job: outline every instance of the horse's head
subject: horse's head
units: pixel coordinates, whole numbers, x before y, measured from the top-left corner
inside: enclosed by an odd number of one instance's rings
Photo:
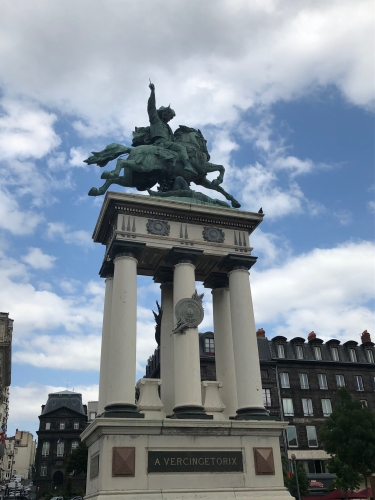
[[[183,143],[187,147],[192,147],[205,154],[207,158],[207,162],[210,158],[209,154],[206,146],[207,142],[199,129],[197,130],[193,128],[181,125],[180,125],[178,129],[173,133],[177,141]]]

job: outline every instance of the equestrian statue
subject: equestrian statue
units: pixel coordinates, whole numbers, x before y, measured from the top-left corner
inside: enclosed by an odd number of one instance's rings
[[[108,162],[118,158],[115,169],[104,171],[100,177],[106,181],[100,188],[92,187],[88,193],[91,197],[104,194],[112,183],[126,187],[133,187],[140,191],[147,190],[151,196],[171,198],[196,203],[230,207],[226,202],[211,198],[205,194],[194,191],[189,186],[193,183],[218,192],[231,202],[232,208],[240,208],[239,202],[221,187],[225,171],[224,166],[211,163],[205,140],[200,130],[181,125],[174,133],[168,124],[176,115],[171,106],[156,108],[155,87],[151,81],[149,87],[151,91],[147,107],[150,125],[146,127],[136,127],[133,133],[132,147],[114,143],[107,146],[103,151],[95,152],[88,159],[84,160],[87,164],[96,164],[104,168]],[[218,171],[218,177],[211,181],[207,178],[207,173]],[[150,190],[158,183],[157,191]],[[127,154],[127,158],[120,157]]]

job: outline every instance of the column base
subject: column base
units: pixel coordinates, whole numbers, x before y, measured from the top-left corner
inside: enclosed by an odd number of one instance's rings
[[[209,420],[213,420],[213,415],[207,415],[204,410],[203,406],[181,406],[173,408],[173,414],[167,418],[176,419],[190,419]]]
[[[237,415],[233,417],[230,417],[230,419],[237,420],[271,420],[271,418],[269,412],[264,408],[255,408],[249,407],[247,408],[241,408],[236,411]]]
[[[130,404],[111,404],[106,406],[102,415],[102,418],[141,418],[141,419],[145,417],[145,415],[139,412],[136,405]]]

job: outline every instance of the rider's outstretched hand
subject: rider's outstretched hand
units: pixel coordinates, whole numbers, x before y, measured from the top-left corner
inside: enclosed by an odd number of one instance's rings
[[[154,92],[155,88],[154,84],[150,81],[149,88],[150,88],[152,92],[153,90]]]

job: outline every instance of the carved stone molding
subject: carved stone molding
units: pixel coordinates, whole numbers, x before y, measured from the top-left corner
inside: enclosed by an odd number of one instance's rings
[[[223,243],[225,239],[225,234],[223,230],[219,228],[211,227],[205,227],[202,233],[203,237],[204,240],[208,242],[221,243]]]
[[[170,232],[170,227],[169,223],[163,220],[153,219],[148,219],[148,221],[146,225],[147,231],[150,234],[162,236],[169,236]]]

